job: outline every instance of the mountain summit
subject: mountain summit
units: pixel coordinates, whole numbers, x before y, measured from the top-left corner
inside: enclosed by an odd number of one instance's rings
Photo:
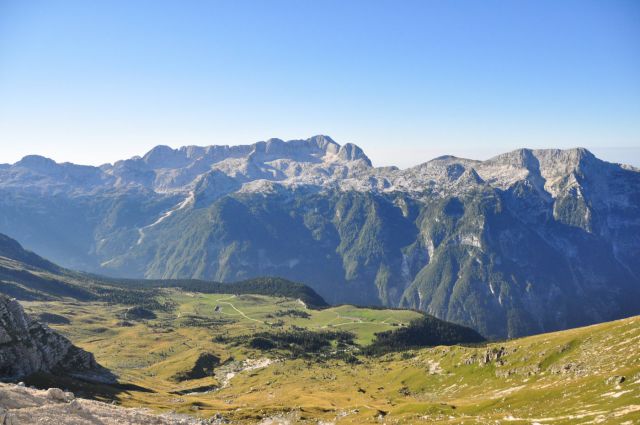
[[[393,167],[374,167],[362,149],[350,143],[341,145],[325,135],[288,141],[274,139],[241,146],[187,146],[177,149],[159,145],[145,155],[97,167],[60,164],[38,157],[28,157],[16,164],[0,166],[0,230],[63,266],[122,276],[157,278],[197,278],[232,281],[258,276],[275,275],[307,283],[328,301],[418,308],[443,319],[474,327],[487,337],[510,337],[577,326],[640,313],[640,182],[640,171],[600,160],[585,149],[520,149],[483,161],[444,156],[404,170]]]

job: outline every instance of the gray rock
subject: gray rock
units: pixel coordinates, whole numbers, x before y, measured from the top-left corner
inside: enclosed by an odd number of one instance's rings
[[[21,425],[44,424],[67,425],[90,424],[113,425],[200,425],[209,423],[210,421],[177,414],[153,414],[147,409],[124,408],[93,400],[75,399],[68,403],[52,402],[50,394],[60,395],[60,391],[48,391],[34,389],[8,384],[0,383],[0,425]]]
[[[615,375],[616,376],[612,376],[606,379],[605,382],[608,385],[618,385],[622,384],[626,380],[625,376],[621,376]]]
[[[50,400],[60,402],[70,402],[75,398],[73,393],[69,392],[65,392],[58,388],[49,388],[47,391],[47,396]]]
[[[24,310],[17,300],[0,295],[0,342],[2,346],[0,353],[0,375],[5,379],[16,380],[36,372],[78,372],[101,369],[91,354],[73,345],[69,340],[25,314]],[[25,386],[21,381],[20,386]]]
[[[19,425],[19,423],[15,416],[11,413],[8,412],[4,414],[2,425]]]
[[[73,411],[78,411],[82,410],[82,405],[76,398],[69,403],[69,409],[71,409]]]

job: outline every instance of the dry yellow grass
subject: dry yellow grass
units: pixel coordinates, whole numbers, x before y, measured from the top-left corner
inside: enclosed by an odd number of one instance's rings
[[[68,336],[78,345],[94,353],[99,362],[119,374],[120,380],[148,390],[123,389],[104,397],[114,397],[124,406],[146,406],[158,410],[171,410],[207,417],[217,413],[240,423],[255,423],[268,418],[289,420],[293,423],[328,423],[351,424],[369,423],[518,424],[634,424],[640,422],[640,317],[477,347],[438,347],[376,357],[359,356],[361,364],[349,364],[336,360],[287,359],[283,356],[216,341],[216,335],[240,336],[271,328],[273,321],[282,320],[284,329],[293,325],[313,329],[341,328],[356,333],[358,343],[367,344],[376,332],[391,329],[416,317],[418,313],[407,311],[359,309],[347,305],[320,311],[307,310],[311,318],[274,317],[275,311],[304,308],[294,300],[255,296],[207,295],[168,291],[164,294],[178,304],[175,312],[159,314],[157,319],[135,323],[129,327],[119,326],[119,316],[125,307],[91,303],[25,303],[28,310],[53,312],[68,317],[72,324],[54,327]],[[200,353],[215,353],[224,363],[213,377],[177,382],[174,376],[192,368]],[[218,388],[212,391],[184,394],[199,387]],[[194,320],[213,320],[203,327],[193,326]]]

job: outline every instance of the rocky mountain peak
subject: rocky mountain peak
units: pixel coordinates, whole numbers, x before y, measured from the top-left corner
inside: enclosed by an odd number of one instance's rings
[[[337,155],[340,158],[347,161],[353,161],[362,160],[367,166],[372,166],[371,162],[362,149],[356,145],[352,143],[347,143],[340,148]]]
[[[95,168],[66,163],[60,164],[41,156],[29,156],[14,165],[0,169],[0,184],[31,188],[43,191],[58,190],[84,192],[102,189],[143,188],[159,193],[180,193],[187,198],[206,174],[214,171],[216,184],[209,184],[208,193],[220,196],[240,189],[244,192],[259,192],[274,187],[266,181],[285,187],[311,186],[315,188],[337,188],[345,190],[394,192],[403,191],[418,195],[424,192],[425,185],[430,186],[430,194],[450,190],[463,190],[464,179],[454,186],[449,186],[472,167],[475,171],[469,174],[470,183],[486,182],[490,186],[505,190],[521,181],[528,181],[542,194],[546,191],[555,196],[566,191],[573,185],[569,176],[579,182],[585,173],[594,176],[609,172],[617,167],[599,160],[584,148],[566,149],[519,149],[502,154],[485,161],[480,161],[450,156],[441,156],[417,166],[402,170],[392,167],[375,168],[363,150],[353,143],[338,144],[329,136],[318,135],[305,139],[283,140],[275,137],[249,145],[186,146],[176,149],[162,145],[156,146],[142,157],[136,157]]]
[[[42,171],[47,172],[55,169],[59,166],[55,161],[49,158],[43,156],[37,155],[27,155],[15,164],[17,166],[27,168],[36,171]]]
[[[558,149],[536,149],[522,148],[502,154],[496,156],[486,161],[485,164],[501,165],[510,166],[516,168],[538,169],[542,165],[547,168],[562,167],[576,167],[581,163],[592,161],[596,158],[591,152],[584,148]]]
[[[438,162],[447,163],[454,162],[462,160],[463,159],[452,155],[442,155],[431,160],[428,162],[433,162],[437,163]]]
[[[145,154],[142,159],[146,164],[152,168],[178,168],[186,165],[188,160],[185,149],[175,150],[168,146],[164,145],[158,145]]]
[[[548,170],[555,170],[565,172],[578,169],[583,166],[599,161],[590,151],[584,148],[573,148],[571,149],[544,149],[534,150],[533,153],[538,160],[540,164],[541,169]]]
[[[526,148],[522,148],[501,154],[489,159],[484,163],[509,166],[516,168],[537,168],[537,159],[533,153],[533,150]]]
[[[285,184],[308,184],[312,182],[318,186],[332,183],[340,176],[352,176],[354,170],[371,169],[371,162],[362,149],[351,143],[341,146],[328,136],[319,135],[306,139],[285,140],[274,138],[248,145],[229,146],[225,145],[197,146],[185,146],[178,149],[173,149],[167,146],[156,146],[143,157],[116,162],[113,166],[103,166],[100,170],[107,175],[115,177],[118,186],[142,186],[157,192],[190,191],[197,185],[203,175],[213,170],[221,172],[243,185],[243,191],[259,191],[266,186],[260,180],[275,181]],[[226,188],[236,186],[224,184]]]
[[[519,181],[527,180],[540,187],[544,186],[553,192],[550,187],[555,186],[558,181],[570,175],[578,173],[585,167],[598,166],[606,163],[599,160],[585,148],[561,149],[530,149],[522,148],[496,156],[481,163],[477,169],[482,178],[499,188],[505,189]]]
[[[135,157],[125,161],[130,163],[141,161],[152,169],[173,169],[193,166],[197,163],[204,163],[210,166],[221,161],[237,158],[246,158],[253,161],[270,161],[278,159],[287,159],[305,162],[318,160],[326,155],[337,155],[341,158],[347,160],[365,159],[366,162],[370,162],[361,149],[354,145],[346,144],[341,155],[341,146],[328,136],[318,135],[307,139],[300,139],[285,141],[278,138],[272,138],[249,145],[230,146],[226,145],[194,146],[186,146],[176,149],[163,145],[156,146],[141,158]],[[113,166],[118,166],[124,161],[119,161]]]
[[[307,142],[314,144],[320,149],[325,152],[331,154],[337,154],[340,148],[340,145],[334,141],[331,137],[324,135],[317,135],[307,139]]]
[[[259,159],[265,161],[280,159],[289,159],[304,162],[314,162],[321,159],[327,155],[332,156],[337,155],[338,158],[347,161],[351,161],[364,158],[368,159],[362,150],[358,147],[349,143],[341,146],[328,136],[318,135],[307,139],[299,139],[286,141],[276,138],[269,139],[265,142],[258,142],[253,145],[252,158]]]

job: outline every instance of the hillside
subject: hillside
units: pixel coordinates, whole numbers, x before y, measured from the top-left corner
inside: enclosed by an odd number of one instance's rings
[[[22,301],[27,312],[45,322],[116,375],[119,382],[93,383],[74,377],[78,370],[30,375],[27,385],[66,388],[79,396],[133,408],[148,407],[159,412],[173,412],[238,424],[301,423],[438,423],[454,424],[503,422],[529,424],[613,423],[626,425],[640,419],[640,364],[635,354],[640,335],[640,317],[564,331],[496,343],[485,343],[475,331],[409,310],[357,307],[349,305],[313,309],[296,297],[198,291],[203,282],[193,281],[192,285],[154,281],[86,280],[88,276],[55,268],[57,274],[2,257],[4,269],[32,278],[9,282],[11,288],[23,288],[31,297]],[[172,416],[157,418],[81,400],[74,403],[111,419],[133,415],[132,423],[189,421]],[[51,419],[68,407],[57,402],[37,411]],[[69,288],[85,290],[83,299],[68,296]],[[8,412],[16,416],[29,414],[27,410],[13,411]],[[22,259],[36,254],[17,252]],[[216,289],[234,288],[221,283]],[[13,389],[9,388],[6,397],[14,397]]]
[[[126,316],[130,307],[91,302],[26,302],[26,309],[35,312],[46,311],[68,319],[68,323],[51,325],[120,376],[120,387],[87,385],[68,380],[35,377],[27,383],[43,386],[63,386],[84,397],[92,397],[129,407],[147,406],[160,412],[171,411],[238,424],[309,423],[363,424],[381,422],[403,424],[428,423],[459,424],[479,423],[552,424],[600,423],[629,425],[640,419],[640,364],[635,353],[640,336],[640,317],[498,343],[444,346],[406,350],[385,354],[367,354],[362,349],[375,341],[377,332],[399,332],[420,316],[413,311],[357,308],[349,305],[314,311],[291,299],[246,295],[201,294],[165,289],[162,296],[174,305],[174,310],[159,312],[155,318],[141,319]]]
[[[155,300],[158,289],[170,287],[199,292],[209,293],[256,294],[282,296],[299,299],[310,307],[319,308],[326,307],[327,303],[314,291],[305,285],[280,278],[268,277],[255,278],[239,282],[225,283],[186,279],[178,280],[149,280],[119,279],[78,272],[62,268],[25,249],[16,241],[0,233],[0,293],[22,300],[58,300],[69,298],[81,301],[99,301],[128,304],[147,307],[153,309],[161,309],[166,308]]]
[[[279,276],[308,285],[330,303],[415,307],[439,318],[468,326],[491,338],[515,337],[611,320],[640,313],[640,223],[640,172],[634,168],[602,161],[584,149],[520,149],[483,161],[444,156],[404,170],[393,167],[374,167],[361,149],[351,143],[340,145],[326,136],[285,142],[277,139],[240,146],[187,146],[176,150],[160,145],[144,155],[93,168],[32,156],[0,168],[0,230],[65,267],[130,278],[175,279],[191,278],[231,282],[262,276]]]

